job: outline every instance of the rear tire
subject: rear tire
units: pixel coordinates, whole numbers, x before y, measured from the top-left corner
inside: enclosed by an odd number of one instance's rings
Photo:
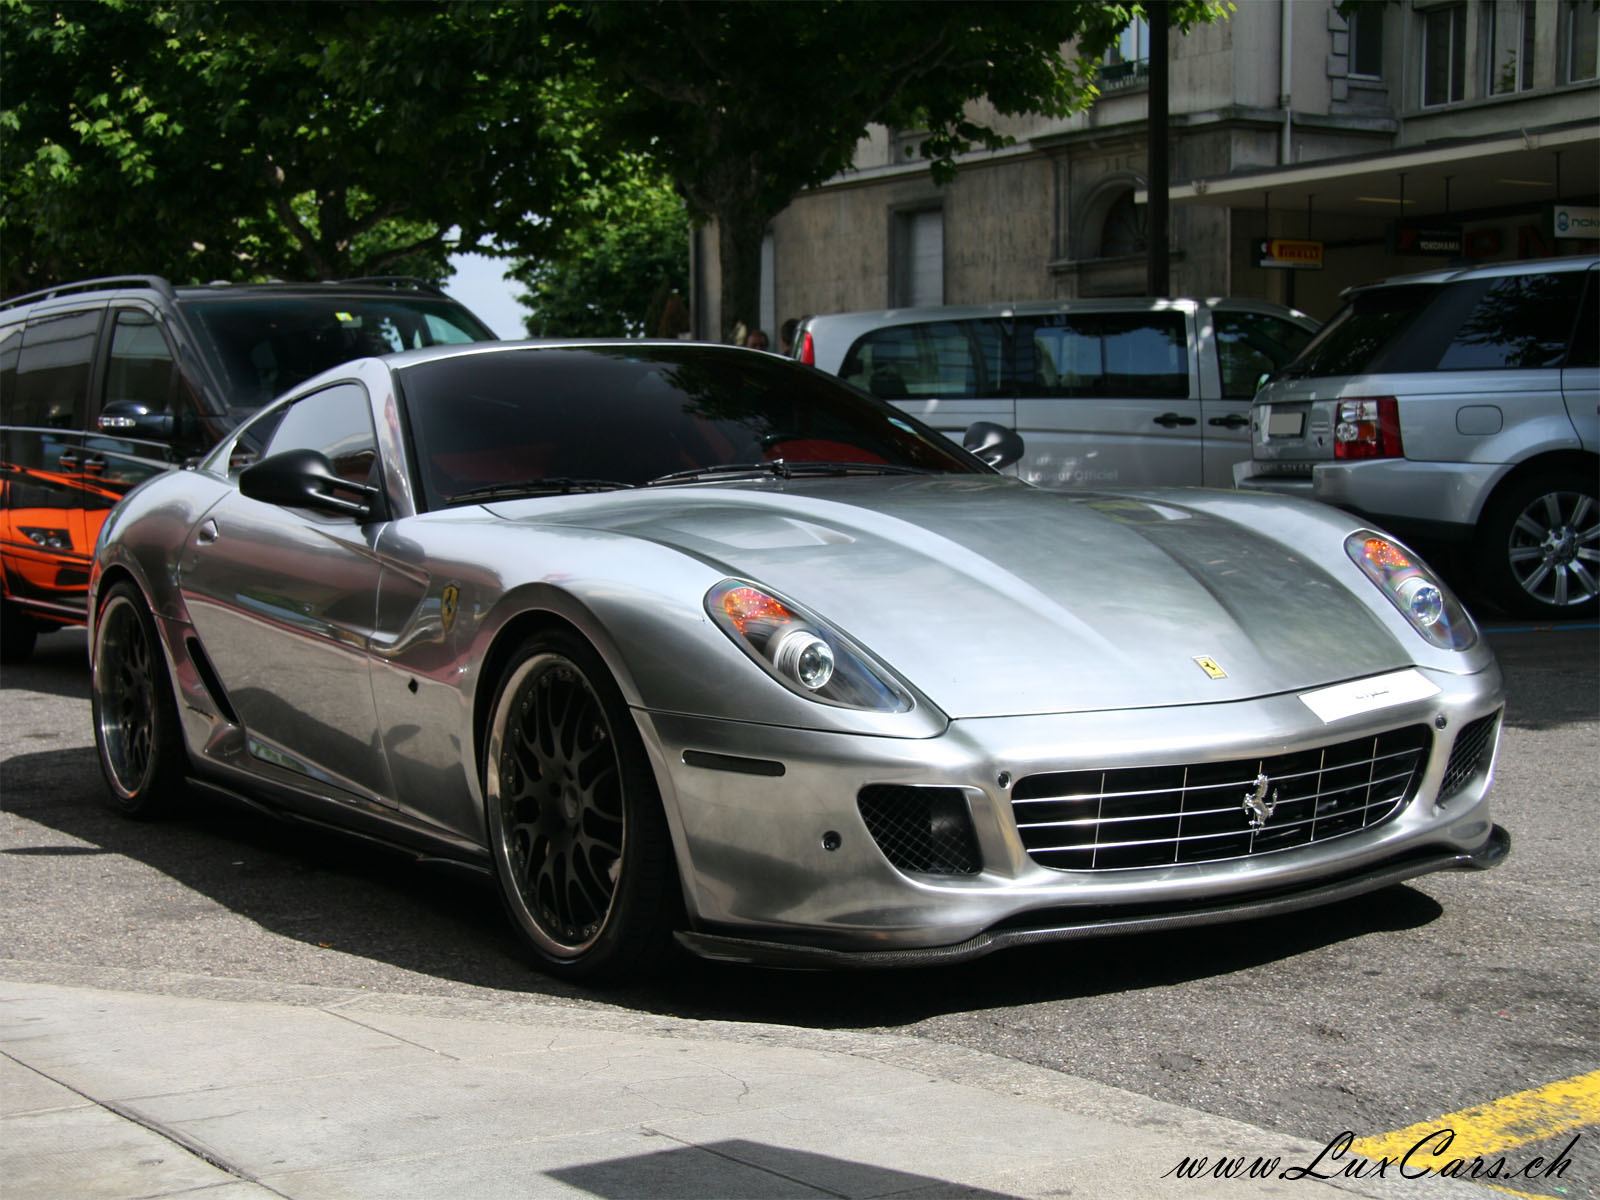
[[[656,971],[665,959],[682,902],[661,799],[633,717],[599,655],[581,638],[561,630],[529,637],[512,657],[497,687],[489,721],[483,767],[486,824],[503,903],[540,968],[555,976],[593,984],[639,980]]]
[[[1494,498],[1481,523],[1477,549],[1478,567],[1483,584],[1502,606],[1516,615],[1538,618],[1592,616],[1600,606],[1600,508],[1596,501],[1596,481],[1577,472],[1561,471],[1525,478]]]
[[[150,819],[172,812],[183,796],[189,766],[166,661],[150,610],[141,592],[129,581],[114,584],[99,611],[92,654],[91,705],[98,757],[107,786],[107,799],[113,809],[133,818]]]

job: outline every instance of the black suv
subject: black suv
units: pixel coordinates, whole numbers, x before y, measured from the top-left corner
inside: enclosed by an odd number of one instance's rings
[[[233,426],[281,392],[325,369],[350,359],[431,345],[494,340],[479,318],[431,285],[410,279],[367,279],[334,283],[174,286],[160,277],[139,276],[88,280],[23,295],[0,305],[0,659],[19,662],[31,653],[37,631],[84,621],[89,565],[99,531],[111,507],[137,483],[205,451]]]

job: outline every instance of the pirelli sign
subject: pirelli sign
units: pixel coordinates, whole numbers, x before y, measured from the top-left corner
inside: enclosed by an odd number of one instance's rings
[[[1299,239],[1268,238],[1255,240],[1255,266],[1264,268],[1287,269],[1323,269],[1323,243],[1319,241]]]

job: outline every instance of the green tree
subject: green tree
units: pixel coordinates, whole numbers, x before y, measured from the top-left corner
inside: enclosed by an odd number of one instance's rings
[[[1145,6],[1086,0],[986,0],[909,7],[897,0],[735,0],[730,2],[649,1],[552,6],[547,17],[554,44],[571,54],[591,57],[615,91],[603,118],[612,138],[658,160],[696,216],[717,221],[723,336],[758,309],[760,245],[769,222],[798,194],[847,168],[870,123],[926,132],[921,151],[941,181],[954,177],[956,155],[975,146],[998,148],[1010,140],[975,117],[972,102],[984,96],[997,113],[1067,114],[1091,102],[1099,57]],[[1171,0],[1171,22],[1179,28],[1218,18],[1228,9],[1220,0]]]
[[[449,253],[491,239],[536,245],[546,234],[527,218],[571,184],[565,129],[535,104],[543,76],[538,8],[517,3],[366,4],[353,2],[201,3],[98,0],[94,3],[0,0],[6,95],[0,118],[4,163],[0,197],[0,253],[7,292],[86,275],[133,271],[164,273],[177,278],[338,277],[408,270],[441,279]]]
[[[569,217],[556,232],[550,252],[525,262],[510,273],[529,289],[520,299],[531,310],[526,329],[531,336],[637,337],[658,335],[660,311],[668,295],[688,291],[688,220],[682,201],[646,160],[631,159],[635,172],[583,193],[584,218]]]

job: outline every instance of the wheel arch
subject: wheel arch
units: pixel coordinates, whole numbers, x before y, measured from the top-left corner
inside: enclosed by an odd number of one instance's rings
[[[1475,515],[1474,524],[1480,528],[1487,515],[1491,513],[1504,495],[1530,477],[1554,471],[1572,471],[1583,474],[1592,481],[1600,477],[1600,455],[1580,449],[1561,449],[1542,453],[1517,464],[1504,474],[1486,494]]]

